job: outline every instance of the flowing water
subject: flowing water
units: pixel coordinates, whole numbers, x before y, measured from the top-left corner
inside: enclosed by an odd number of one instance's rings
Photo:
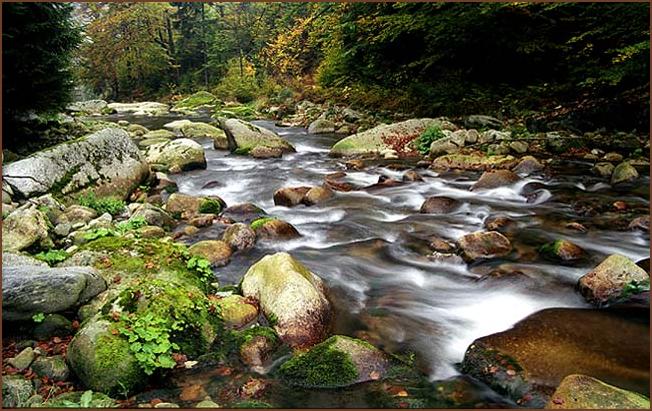
[[[335,197],[319,205],[288,208],[273,205],[273,192],[282,187],[321,185],[326,175],[338,171],[347,171],[344,180],[360,186],[373,185],[382,174],[401,181],[403,172],[385,166],[396,161],[373,164],[361,171],[346,170],[344,160],[328,157],[329,148],[339,138],[333,135],[309,135],[304,128],[278,128],[272,122],[262,121],[256,123],[275,131],[294,145],[297,151],[280,159],[259,160],[214,150],[211,141],[200,141],[206,149],[207,169],[185,172],[174,176],[181,193],[196,195],[218,195],[229,205],[251,202],[295,226],[302,235],[300,239],[284,242],[260,242],[252,252],[235,256],[229,265],[216,270],[216,276],[221,285],[237,283],[250,265],[266,254],[286,250],[326,281],[337,313],[333,333],[366,337],[376,345],[391,352],[408,349],[417,353],[421,368],[435,381],[459,375],[456,364],[460,362],[468,345],[476,338],[507,329],[528,315],[547,307],[589,307],[574,289],[577,280],[609,254],[620,253],[636,261],[649,257],[649,236],[640,232],[616,230],[616,213],[603,211],[616,200],[622,200],[643,215],[649,207],[649,176],[642,177],[638,189],[620,192],[590,174],[591,163],[559,162],[545,175],[527,177],[512,186],[479,192],[468,190],[481,174],[476,172],[450,172],[442,174],[426,169],[418,170],[425,181],[402,184],[398,186],[337,193]],[[509,256],[471,265],[461,262],[433,261],[419,251],[427,237],[434,235],[453,241],[465,234],[483,229],[485,218],[503,214],[516,222],[509,234],[515,249]],[[567,239],[587,250],[588,258],[575,265],[563,265],[540,258],[535,248],[557,239]],[[449,215],[420,215],[419,208],[425,199],[435,194],[460,199],[464,204]],[[284,406],[365,406],[366,402],[336,401],[327,393],[311,394],[311,400],[286,402]],[[495,268],[521,272],[526,275],[498,279],[478,280]],[[140,119],[126,118],[149,127],[163,125],[169,118]],[[585,233],[565,228],[565,224],[572,221],[582,222],[590,229]],[[216,225],[200,233],[207,238],[215,237],[223,227]],[[586,214],[578,205],[601,207],[599,215]]]

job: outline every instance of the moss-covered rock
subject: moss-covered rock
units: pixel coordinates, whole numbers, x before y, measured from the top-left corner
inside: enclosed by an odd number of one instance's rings
[[[626,183],[630,183],[636,180],[639,176],[637,169],[627,162],[623,162],[614,168],[613,173],[611,177],[611,184],[614,185]]]
[[[203,213],[218,214],[226,207],[226,203],[220,198],[216,196],[202,197],[178,193],[173,193],[167,200],[165,207],[168,212],[174,216],[178,216],[185,219],[191,218],[199,213]]]
[[[49,236],[50,222],[44,213],[34,208],[23,208],[13,211],[8,217],[3,220],[2,229],[2,247],[3,251],[20,251],[31,247],[35,247],[41,249],[47,249],[53,246],[53,243]]]
[[[146,152],[146,158],[149,163],[164,169],[172,173],[176,173],[189,170],[206,168],[206,161],[203,147],[198,143],[189,139],[182,138],[149,146]]]
[[[268,327],[255,326],[242,331],[238,335],[240,360],[247,365],[253,367],[260,367],[269,359],[271,355],[280,345],[280,341],[274,330]]]
[[[582,259],[586,254],[582,248],[567,240],[560,239],[544,245],[540,248],[540,252],[549,259],[570,262]]]
[[[257,319],[258,315],[258,309],[255,305],[250,303],[247,299],[239,295],[233,294],[213,301],[219,307],[225,326],[231,328],[240,329],[248,325]]]
[[[21,375],[3,375],[2,380],[2,403],[4,408],[9,408],[26,407],[28,400],[34,392],[34,387],[31,380],[26,379]]]
[[[175,223],[174,219],[164,210],[152,204],[147,203],[143,203],[136,206],[133,210],[130,218],[131,222],[135,219],[143,219],[148,225],[168,228],[173,227]]]
[[[218,128],[208,124],[199,122],[192,122],[182,126],[180,129],[181,134],[186,138],[194,139],[203,138],[209,138],[213,140],[214,149],[228,149],[228,141],[225,132]]]
[[[281,252],[271,255],[267,255],[249,268],[242,281],[241,288],[245,297],[251,297],[258,300],[262,311],[282,340],[292,347],[298,348],[310,346],[323,340],[326,334],[331,316],[331,307],[325,293],[326,289],[321,279],[287,253]]]
[[[251,227],[255,230],[257,236],[262,239],[275,240],[288,240],[300,237],[301,236],[294,226],[287,222],[274,218],[268,217],[256,220],[251,223]]]
[[[509,169],[516,165],[517,159],[510,155],[500,155],[486,156],[478,154],[451,154],[438,157],[432,163],[431,168],[436,169],[456,169],[482,171],[494,169]]]
[[[242,203],[226,208],[223,212],[221,216],[226,219],[230,220],[234,222],[240,222],[248,224],[257,219],[267,216],[266,211],[252,203]]]
[[[636,265],[633,261],[626,257],[618,254],[615,254],[608,257],[590,272],[581,277],[578,281],[577,287],[582,295],[590,302],[599,306],[626,299],[635,294],[645,291],[649,291],[650,285],[650,281],[649,276],[645,270]]]
[[[637,393],[625,390],[605,383],[597,379],[584,375],[574,374],[564,378],[546,405],[546,409],[650,409],[650,403],[649,399]]]
[[[232,118],[230,119],[224,119],[220,120],[221,127],[226,134],[228,141],[230,150],[244,154],[249,153],[254,147],[261,146],[282,149],[284,153],[295,152],[296,150],[292,145],[272,131],[245,121]]]
[[[367,342],[349,337],[337,335],[311,348],[308,352],[296,354],[279,368],[279,374],[284,381],[292,385],[308,387],[328,388],[341,387],[363,382],[381,379],[389,368],[390,362],[385,354]]]
[[[206,91],[199,91],[195,93],[184,98],[175,104],[173,110],[195,110],[202,107],[212,107],[219,102],[216,96]]]
[[[223,241],[219,240],[204,240],[196,243],[189,247],[188,252],[192,255],[204,258],[210,262],[213,266],[223,266],[229,263],[232,252],[230,245]]]

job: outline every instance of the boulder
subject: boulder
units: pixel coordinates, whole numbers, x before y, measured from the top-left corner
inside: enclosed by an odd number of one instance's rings
[[[120,336],[113,333],[113,327],[109,321],[90,318],[81,328],[69,344],[67,352],[67,360],[70,368],[83,384],[89,389],[109,394],[132,392],[137,388],[143,386],[147,380],[145,374],[140,367],[134,354],[130,349],[128,341]]]
[[[179,111],[194,110],[204,107],[208,108],[212,108],[220,102],[217,97],[209,92],[201,90],[188,96],[177,102],[174,108],[175,111]]]
[[[345,121],[349,122],[350,123],[355,123],[359,121],[362,117],[362,114],[350,108],[346,108],[342,110],[342,115]]]
[[[279,340],[273,330],[267,327],[255,326],[245,331],[246,335],[243,342],[240,347],[239,352],[241,360],[250,367],[261,367],[270,356],[279,344]]]
[[[209,124],[198,122],[191,122],[191,123],[183,125],[180,129],[181,134],[186,138],[192,139],[203,138],[209,138],[213,140],[214,149],[221,149],[225,150],[228,149],[228,142],[224,131]]]
[[[454,140],[452,136],[448,136],[439,139],[432,142],[430,146],[429,153],[431,157],[437,157],[441,155],[457,153],[464,145],[464,140],[462,140],[462,144],[457,144]]]
[[[602,159],[605,161],[609,162],[613,162],[617,163],[622,161],[624,157],[620,154],[615,152],[609,152],[604,155]]]
[[[31,266],[48,267],[48,264],[29,255],[2,251],[2,267],[23,266]]]
[[[262,239],[275,240],[288,240],[300,237],[301,235],[296,229],[296,228],[289,223],[282,220],[264,218],[252,222],[251,226],[255,231],[258,237]]]
[[[15,357],[7,359],[7,363],[11,366],[21,371],[29,368],[32,363],[37,355],[31,347],[27,347],[20,352]]]
[[[489,128],[499,130],[501,129],[503,125],[501,120],[497,119],[497,118],[485,115],[470,115],[464,119],[464,124],[467,128],[478,129]]]
[[[50,222],[45,214],[35,208],[23,208],[15,210],[4,219],[2,226],[2,245],[3,251],[20,251],[32,247],[43,249],[47,249],[53,246],[52,240],[50,238],[48,233]]]
[[[606,178],[610,178],[613,173],[615,166],[613,166],[613,164],[606,162],[602,162],[595,164],[592,169],[593,173],[601,177]]]
[[[301,203],[304,197],[309,191],[312,187],[286,187],[277,190],[273,195],[274,203],[275,205],[279,205],[289,207],[295,206]]]
[[[175,225],[174,219],[164,210],[152,204],[147,203],[143,203],[136,206],[131,215],[130,220],[137,218],[142,218],[151,226],[164,227],[169,228]]]
[[[408,170],[402,177],[402,181],[407,182],[418,182],[423,181],[423,177],[417,172],[414,170]]]
[[[108,107],[119,114],[129,114],[147,116],[159,116],[169,114],[169,109],[168,105],[156,102],[138,102],[136,103],[109,103]]]
[[[440,196],[433,196],[426,199],[422,205],[420,209],[420,213],[429,214],[446,214],[452,212],[460,206],[460,202],[457,200],[452,198]]]
[[[139,124],[131,124],[127,126],[126,131],[132,136],[139,137],[141,137],[150,131],[145,127]]]
[[[255,305],[251,303],[243,296],[233,294],[214,301],[219,308],[226,327],[233,329],[240,329],[245,327],[255,321],[258,316],[258,309]]]
[[[133,189],[139,185],[149,174],[148,164],[125,131],[116,128],[102,130],[85,137],[58,145],[36,153],[26,158],[7,164],[3,168],[3,180],[9,184],[16,196],[27,198],[46,193],[58,194],[66,198],[76,196],[82,192],[91,191],[100,196],[110,195],[125,199]]]
[[[431,168],[436,169],[458,169],[465,170],[482,171],[494,169],[510,169],[516,164],[517,159],[509,155],[499,155],[487,156],[476,154],[471,154],[467,155],[461,154],[451,154],[438,157],[432,163]]]
[[[650,403],[649,399],[637,393],[619,388],[589,376],[578,374],[573,374],[565,377],[557,388],[545,407],[547,409],[650,409]]]
[[[230,119],[221,119],[220,124],[227,136],[229,148],[232,151],[243,153],[248,153],[257,146],[261,146],[281,149],[283,153],[296,152],[292,145],[272,131],[248,122],[241,120],[232,118]]]
[[[416,155],[416,153],[409,143],[421,136],[429,126],[437,124],[443,129],[454,129],[453,125],[443,121],[426,118],[421,119],[413,119],[388,125],[380,125],[371,129],[354,134],[339,141],[331,148],[330,156],[357,156],[380,157],[383,152],[387,150],[395,150],[399,155],[406,154]]]
[[[161,167],[171,173],[175,173],[195,169],[202,169],[206,168],[206,161],[203,147],[198,143],[189,139],[182,138],[166,142],[155,144],[147,148],[146,155],[146,159],[150,164]]]
[[[543,170],[545,166],[534,157],[532,156],[524,156],[512,170],[513,171],[518,174],[525,175],[529,175]]]
[[[639,175],[635,167],[627,162],[623,162],[616,166],[611,177],[611,184],[614,185],[633,182],[635,180],[639,177]]]
[[[107,112],[112,110],[108,108],[108,104],[105,100],[96,99],[95,100],[91,100],[74,102],[67,106],[66,110],[70,112],[82,114],[107,114]]]
[[[580,293],[590,302],[596,305],[601,306],[625,299],[635,294],[645,291],[649,291],[650,279],[646,271],[637,265],[627,257],[617,254],[613,254],[608,257],[590,272],[581,277],[578,281],[577,287]]]
[[[202,257],[210,261],[213,266],[223,266],[229,263],[232,252],[230,245],[223,241],[217,240],[205,240],[196,243],[189,247],[188,251],[190,255]]]
[[[195,123],[187,119],[182,119],[180,120],[175,120],[171,122],[167,123],[163,125],[163,128],[172,132],[178,135],[182,134],[181,133],[181,130],[183,126],[194,124]]]
[[[343,387],[363,382],[379,380],[384,377],[390,367],[389,357],[381,351],[365,341],[339,335],[335,335],[304,353],[298,353],[280,366],[279,373],[282,379],[290,385],[315,388],[330,388]]]
[[[275,147],[257,146],[249,151],[249,155],[254,158],[260,159],[275,158],[281,158],[283,153],[283,149]]]
[[[458,241],[458,245],[463,252],[463,256],[466,260],[471,261],[482,259],[487,259],[497,257],[502,257],[508,255],[511,251],[511,243],[505,236],[495,231],[478,231],[461,237]]]
[[[263,313],[283,341],[293,348],[306,348],[322,341],[326,335],[331,317],[331,307],[326,295],[326,288],[321,279],[287,253],[281,252],[266,256],[250,267],[242,279],[241,288],[244,296],[255,298],[259,303]]]
[[[598,310],[562,308],[545,309],[531,315],[508,330],[477,339],[467,348],[461,368],[462,372],[480,380],[499,393],[507,396],[521,406],[528,408],[542,408],[548,401],[553,391],[566,376],[573,374],[591,375],[610,384],[645,394],[649,394],[649,308],[628,308],[623,307],[622,311],[607,309]]]
[[[226,219],[236,222],[241,222],[249,224],[255,220],[267,216],[267,214],[264,210],[252,203],[243,203],[228,207],[222,212],[221,216]]]
[[[2,402],[3,408],[11,408],[28,407],[28,400],[34,393],[34,386],[31,380],[25,378],[21,375],[3,375],[2,380]]]
[[[145,140],[156,140],[165,141],[174,139],[177,137],[176,134],[168,130],[161,129],[149,131],[142,136],[142,142],[138,145],[144,146],[148,146],[153,145],[145,143]]]
[[[64,311],[80,305],[106,289],[106,282],[93,267],[72,267],[54,268],[34,266],[15,266],[13,267],[3,267],[3,285],[2,289],[3,301],[3,320],[9,321],[30,319],[34,314],[43,313],[52,313]]]
[[[256,234],[252,228],[249,225],[241,223],[236,223],[231,225],[224,231],[222,239],[225,242],[235,251],[242,251],[250,249],[255,245],[256,238]]]
[[[97,217],[97,211],[89,207],[78,205],[71,205],[64,211],[63,215],[58,218],[57,223],[66,223],[75,224],[79,223],[88,224],[92,220]]]
[[[69,375],[69,369],[63,357],[59,355],[37,358],[32,365],[32,369],[39,377],[47,377],[54,381],[64,381],[68,379]]]
[[[491,171],[485,171],[478,180],[471,188],[472,191],[484,190],[496,188],[504,186],[508,186],[520,181],[520,177],[511,171],[509,170],[493,170]]]
[[[311,123],[308,128],[308,133],[313,134],[318,134],[335,133],[335,125],[332,121],[324,119],[319,118]]]
[[[305,194],[302,199],[302,203],[308,206],[315,205],[323,202],[333,197],[335,193],[329,187],[325,186],[317,186],[309,189]]]
[[[554,260],[558,260],[566,262],[570,262],[579,260],[585,257],[586,255],[585,251],[580,247],[570,241],[562,239],[546,244],[540,248],[540,252],[546,257]]]
[[[168,199],[165,206],[167,212],[168,212],[173,216],[177,216],[186,219],[193,217],[200,213],[219,214],[226,206],[225,202],[220,198],[216,196],[199,197],[178,193],[173,193]]]
[[[33,335],[36,340],[48,340],[53,337],[65,337],[70,335],[74,332],[72,322],[65,317],[59,314],[48,314],[43,321],[35,325],[33,329]]]
[[[517,140],[509,142],[509,148],[513,151],[518,154],[523,154],[527,152],[529,148],[529,146],[527,142],[520,140]]]

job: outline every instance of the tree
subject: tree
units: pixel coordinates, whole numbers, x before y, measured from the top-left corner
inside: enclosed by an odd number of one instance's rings
[[[2,5],[3,17],[3,112],[6,121],[17,115],[31,111],[42,112],[52,112],[61,110],[70,100],[70,94],[73,84],[71,70],[72,54],[80,40],[80,29],[73,24],[71,17],[72,5],[64,3],[6,3]]]

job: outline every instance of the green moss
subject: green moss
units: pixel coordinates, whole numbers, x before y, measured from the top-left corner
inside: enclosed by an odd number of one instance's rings
[[[129,367],[124,365],[134,360],[127,341],[119,337],[112,334],[107,334],[99,337],[94,359],[94,374],[91,384],[96,389],[106,390],[104,378],[108,378],[104,370],[113,370],[118,363],[125,370],[129,371],[120,373],[121,377],[121,381],[110,381],[111,387],[124,387],[131,389],[142,386],[144,374],[138,367]],[[117,393],[118,389],[109,388],[109,394]],[[108,377],[113,378],[114,374],[108,371]]]
[[[198,212],[203,213],[214,214],[218,214],[221,212],[223,205],[219,200],[209,198],[205,198],[200,201]]]
[[[313,347],[307,352],[303,354],[298,354],[283,364],[279,369],[280,376],[286,383],[297,386],[329,388],[347,385],[355,381],[358,377],[357,370],[349,354],[341,351],[334,347],[336,341],[336,337],[332,337],[327,340]]]
[[[76,166],[65,172],[63,177],[54,183],[50,189],[50,192],[56,197],[63,195],[63,190],[69,185],[73,178],[79,171],[81,166]]]
[[[624,300],[629,298],[634,295],[650,290],[650,279],[642,281],[638,281],[634,280],[629,283],[624,287],[619,299]]]
[[[270,221],[277,220],[277,218],[273,217],[263,217],[255,220],[250,224],[250,226],[253,230],[257,230]]]
[[[271,345],[276,345],[280,342],[279,338],[273,329],[269,327],[255,326],[248,329],[236,333],[239,346],[249,342],[254,338],[258,336],[264,337],[270,341]]]
[[[233,151],[234,154],[239,155],[248,155],[252,148],[253,147],[239,147]]]
[[[439,124],[431,124],[418,138],[414,140],[414,145],[421,154],[424,155],[429,154],[431,143],[444,137],[446,137],[442,130]]]
[[[261,401],[257,400],[245,400],[230,404],[230,407],[236,409],[246,409],[267,408],[274,408],[274,406],[266,402]]]
[[[175,108],[181,108],[194,109],[202,106],[215,104],[217,102],[217,98],[212,94],[206,91],[199,91],[183,99],[176,104]]]

